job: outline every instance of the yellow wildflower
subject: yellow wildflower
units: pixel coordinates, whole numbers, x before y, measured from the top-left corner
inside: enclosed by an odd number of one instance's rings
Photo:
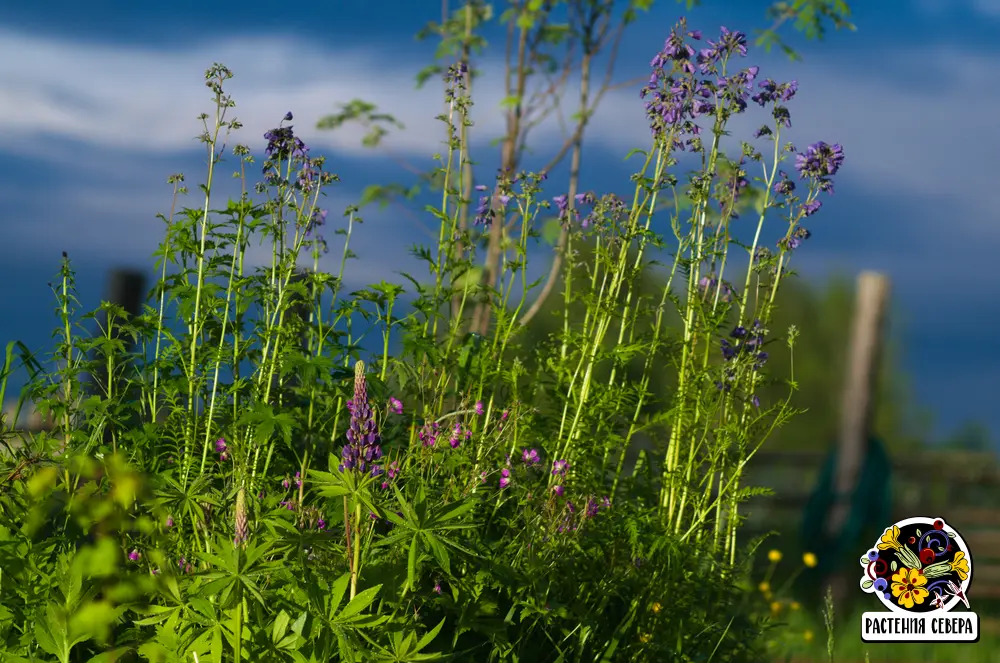
[[[765,581],[764,581],[759,584],[758,588],[760,592],[765,594],[769,592],[770,590],[770,586],[769,582]]]
[[[650,634],[646,633],[644,633],[640,635],[640,641],[645,644],[649,642],[651,638]]]
[[[811,630],[807,630],[803,633],[803,637],[806,642],[811,642],[813,639],[813,633]]]
[[[968,561],[965,557],[965,553],[961,551],[958,551],[950,563],[950,568],[959,574],[960,579],[964,581],[968,577],[969,571]]]
[[[899,527],[894,525],[891,529],[886,529],[880,539],[880,541],[877,546],[881,550],[887,550],[889,549],[900,550],[900,544],[898,540],[900,533]]]
[[[912,609],[915,604],[922,604],[924,600],[929,594],[928,590],[923,586],[927,584],[927,579],[919,569],[910,569],[902,566],[892,577],[892,594],[896,597],[899,604],[907,609]]]
[[[818,563],[817,557],[814,553],[810,552],[804,553],[802,558],[803,562],[807,567],[812,568],[816,567]]]
[[[651,605],[651,609],[654,614],[658,614],[661,610],[662,606],[659,602],[655,602]]]
[[[790,609],[794,611],[796,611],[800,609],[801,605],[796,601],[792,601],[790,604]]]
[[[777,616],[781,611],[783,606],[779,601],[775,601],[771,603],[770,608],[773,615]]]
[[[774,563],[778,563],[782,558],[782,554],[779,550],[773,549],[768,552],[768,558],[770,562]]]

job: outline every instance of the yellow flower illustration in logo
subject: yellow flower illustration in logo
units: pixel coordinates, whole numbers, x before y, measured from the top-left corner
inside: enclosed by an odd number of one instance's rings
[[[900,550],[900,544],[898,540],[900,533],[900,528],[894,525],[891,529],[887,529],[882,535],[878,544],[878,548],[881,550],[887,550],[889,549]]]
[[[961,551],[958,551],[950,563],[950,568],[954,571],[958,573],[959,577],[963,581],[967,579],[969,572],[968,560],[965,557],[965,553]]]
[[[927,579],[919,569],[902,568],[892,576],[892,583],[891,587],[892,593],[897,599],[898,604],[907,609],[912,609],[915,604],[922,604],[924,600],[929,594],[928,590],[923,586],[927,584]]]

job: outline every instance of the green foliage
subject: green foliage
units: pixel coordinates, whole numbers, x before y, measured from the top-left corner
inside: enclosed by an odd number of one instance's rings
[[[779,167],[791,150],[780,148],[781,114],[774,112],[773,161],[741,145],[741,155],[764,165],[759,194],[738,200],[748,177],[742,161],[726,157],[726,123],[740,104],[721,90],[713,98],[711,138],[691,138],[689,126],[653,120],[654,137],[627,201],[609,194],[545,197],[542,174],[501,170],[488,209],[470,213],[468,57],[479,44],[472,32],[491,10],[472,2],[441,32],[443,52],[463,55],[446,73],[450,113],[442,116],[449,141],[436,174],[442,202],[427,209],[440,225],[438,245],[413,250],[427,267],[426,277],[406,275],[414,291],[386,281],[347,294],[342,287],[358,209],[347,209],[339,274],[320,272],[326,215],[320,196],[337,181],[283,123],[268,132],[263,182],[249,183],[250,148],[234,147],[243,194],[220,208],[212,191],[228,137],[241,126],[227,116],[236,104],[224,91],[232,72],[218,64],[205,72],[216,110],[202,117],[208,168],[199,203],[165,217],[165,236],[156,254],[159,277],[139,317],[107,304],[100,306],[101,333],[83,337],[71,263],[65,255],[55,284],[58,347],[45,370],[24,350],[20,361],[34,376],[25,394],[51,419],[52,429],[33,435],[2,429],[6,447],[0,472],[0,643],[5,660],[61,661],[506,661],[760,661],[767,624],[748,604],[741,583],[748,552],[737,540],[741,504],[761,490],[743,484],[742,468],[771,433],[791,418],[794,381],[772,377],[763,345],[779,339],[790,355],[795,340],[773,334],[779,286],[825,178],[807,175],[801,195],[776,195]],[[557,44],[585,26],[603,34],[608,6],[594,4],[591,23],[552,24],[545,2],[513,6],[507,19],[536,44]],[[527,277],[528,255],[544,227],[559,256],[551,283],[562,296],[535,327],[524,324],[541,283]],[[785,238],[774,254],[736,237],[729,224],[750,200],[759,236],[765,221],[779,223]],[[631,473],[623,462],[637,433],[658,430],[664,437]],[[363,102],[353,102],[329,124],[394,122]],[[683,182],[674,174],[677,144],[685,135],[703,167]],[[727,281],[730,252],[749,258],[740,283]],[[249,263],[251,241],[271,249],[267,265]],[[651,256],[660,250],[672,258],[663,281]],[[14,365],[14,346],[7,347],[0,392]],[[173,211],[188,190],[175,174]],[[713,74],[727,77],[728,57],[718,56]],[[584,98],[579,118],[581,132],[591,107]],[[537,52],[530,66],[545,69],[547,58]],[[693,75],[666,61],[672,77]],[[370,358],[361,342],[380,340]],[[509,142],[504,165],[517,164]]]

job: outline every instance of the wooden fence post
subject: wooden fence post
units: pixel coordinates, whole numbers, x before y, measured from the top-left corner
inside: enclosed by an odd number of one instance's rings
[[[827,534],[832,538],[840,532],[850,512],[851,502],[861,468],[867,453],[873,408],[872,403],[884,333],[884,324],[890,288],[888,279],[884,275],[873,272],[862,272],[858,277],[856,299],[844,380],[838,436],[833,501],[826,525]],[[850,579],[837,572],[831,579],[835,604],[843,604],[851,585]]]

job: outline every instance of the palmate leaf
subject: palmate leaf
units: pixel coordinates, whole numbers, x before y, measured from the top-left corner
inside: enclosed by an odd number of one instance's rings
[[[362,614],[361,613],[371,605],[375,600],[383,585],[379,584],[357,593],[344,609],[333,618],[338,623],[345,624],[373,626],[386,620],[384,617]]]
[[[332,626],[350,626],[359,628],[374,626],[385,621],[384,617],[361,613],[373,603],[381,589],[381,584],[368,588],[356,594],[354,598],[340,611],[340,608],[350,582],[350,572],[340,576],[329,589],[326,610],[327,621]]]
[[[365,635],[365,639],[378,648],[373,660],[389,663],[412,663],[451,660],[455,656],[436,652],[422,652],[437,637],[444,625],[446,619],[442,619],[436,626],[418,639],[416,631],[394,631],[390,636],[388,649],[381,647]]]
[[[246,412],[237,422],[238,427],[256,425],[256,433],[259,440],[268,440],[275,431],[279,431],[285,443],[290,444],[295,421],[291,413],[285,412],[276,412],[272,406],[266,403],[256,403],[253,410]]]
[[[228,629],[222,623],[218,623],[204,631],[194,640],[190,646],[191,650],[200,653],[199,660],[204,662],[207,661],[213,663],[222,663],[223,643],[223,632]]]
[[[392,486],[402,515],[386,511],[385,517],[393,524],[406,530],[386,538],[377,545],[385,546],[401,542],[407,538],[410,539],[407,560],[407,579],[405,591],[415,590],[421,557],[421,545],[423,544],[445,573],[451,574],[450,556],[447,550],[447,546],[471,556],[478,556],[472,550],[444,536],[444,532],[453,531],[475,527],[474,523],[460,520],[463,516],[472,512],[478,503],[475,499],[468,499],[455,503],[443,505],[437,509],[429,509],[423,486],[418,487],[417,494],[411,504],[397,487]]]
[[[322,496],[333,498],[345,496],[351,494],[354,490],[350,477],[342,473],[325,472],[317,470],[310,470],[309,475],[317,492]],[[331,466],[335,462],[332,454],[330,460]]]
[[[206,597],[218,595],[222,605],[228,607],[230,599],[234,598],[234,591],[239,585],[248,592],[262,605],[266,605],[266,601],[255,579],[265,572],[268,567],[273,567],[275,563],[259,564],[263,556],[273,548],[273,542],[268,542],[258,545],[251,541],[247,545],[245,550],[233,546],[221,538],[216,547],[218,554],[199,552],[195,554],[215,569],[199,575],[210,581],[199,589],[199,595]]]

